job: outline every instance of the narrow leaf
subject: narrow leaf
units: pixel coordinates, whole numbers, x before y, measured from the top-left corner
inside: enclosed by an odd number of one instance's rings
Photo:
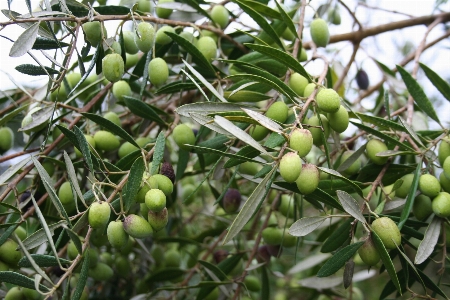
[[[81,269],[80,275],[76,285],[76,287],[71,298],[73,300],[78,300],[82,297],[82,293],[87,282],[89,267],[89,251],[85,251],[83,255],[84,257],[83,263]]]
[[[126,96],[124,96],[124,101],[126,105],[130,110],[133,113],[143,118],[151,121],[155,121],[157,123],[161,125],[166,126],[166,124],[154,110],[151,106],[144,102],[138,99],[132,97]]]
[[[353,219],[348,218],[350,219],[346,220],[332,233],[322,245],[321,250],[322,253],[328,253],[336,250],[342,246],[343,246],[345,242],[349,240],[350,238],[351,223],[353,222]]]
[[[144,160],[140,156],[134,163],[131,168],[130,171],[127,183],[124,189],[125,193],[124,202],[124,207],[125,211],[128,211],[133,203],[139,189],[145,169]]]
[[[371,231],[372,239],[373,242],[389,275],[392,281],[398,292],[398,293],[402,294],[402,290],[396,273],[395,268],[389,255],[383,243],[376,233],[373,231]]]
[[[128,134],[125,130],[114,123],[96,114],[88,113],[82,113],[82,115],[91,120],[97,124],[105,128],[109,131],[118,136],[137,147],[140,148],[138,144],[137,144],[132,136]]]
[[[4,115],[3,116],[0,120],[0,127],[4,126],[6,124],[16,116],[24,110],[28,108],[29,104],[23,104],[25,105],[21,105],[9,113]]]
[[[338,172],[342,172],[348,169],[364,152],[366,148],[366,144],[365,144],[362,146],[349,157],[339,166],[337,170]]]
[[[31,254],[31,256],[37,265],[41,267],[45,267],[58,266],[58,261],[55,256],[46,255],[40,254]],[[27,268],[31,267],[31,263],[27,257],[22,257],[17,266]],[[71,261],[61,258],[59,258],[61,264],[66,265],[70,265]]]
[[[427,77],[431,82],[447,100],[450,101],[450,85],[435,72],[431,69],[425,65],[421,63],[419,63],[420,67],[424,70],[425,74]]]
[[[241,108],[242,110],[248,114],[251,118],[255,120],[260,124],[270,130],[281,134],[283,129],[280,125],[271,119],[259,113],[249,109]]]
[[[289,234],[299,237],[300,236],[305,236],[310,233],[312,232],[320,226],[327,218],[328,217],[305,217],[300,219],[293,223],[289,229]]]
[[[158,169],[160,164],[163,160],[165,145],[165,137],[163,132],[161,131],[158,136],[156,141],[155,148],[153,156],[153,159],[151,173],[152,175],[155,174]]]
[[[86,205],[85,201],[84,203],[83,195],[80,188],[76,174],[75,169],[69,156],[66,151],[64,151],[63,156],[64,156],[64,160],[66,167],[67,173],[69,177],[69,182],[71,183],[72,191],[75,191],[74,195],[77,195],[80,200]],[[76,196],[75,198],[75,203],[76,201]]]
[[[212,113],[223,112],[240,112],[242,107],[246,107],[241,105],[229,103],[211,102],[196,102],[198,103],[186,104],[181,106],[176,109],[177,113],[185,117],[190,117],[191,113],[207,115]]]
[[[70,44],[62,42],[58,42],[52,39],[49,39],[44,37],[40,37],[38,36],[35,41],[33,45],[32,49],[39,50],[43,50],[58,49],[62,47],[66,47],[70,46]]]
[[[327,277],[335,273],[344,266],[347,261],[355,255],[356,251],[364,244],[363,240],[362,242],[358,242],[347,246],[336,252],[320,269],[317,274],[318,277]]]
[[[327,254],[320,253],[316,253],[318,254],[313,254],[305,258],[288,270],[287,274],[297,274],[300,272],[311,269],[312,267],[316,266],[331,256],[331,254],[325,253]]]
[[[220,116],[216,115],[214,119],[217,124],[234,136],[240,140],[248,144],[262,153],[267,154],[269,155],[265,149],[255,140],[247,133],[229,121],[227,119]]]
[[[37,36],[40,24],[40,22],[36,22],[24,31],[17,39],[14,43],[10,51],[9,56],[12,57],[19,57],[27,53],[32,48]]]
[[[442,220],[437,216],[433,216],[433,219],[427,229],[425,233],[425,237],[421,242],[418,248],[414,261],[415,264],[420,264],[424,262],[432,253],[437,243],[440,234],[441,224]]]
[[[400,230],[401,230],[403,226],[408,219],[413,206],[416,195],[416,191],[417,191],[419,180],[421,173],[421,167],[422,165],[421,158],[414,173],[414,177],[404,206],[401,213],[400,220],[397,225]]]
[[[94,171],[93,164],[91,154],[89,147],[89,144],[86,139],[82,131],[75,125],[73,128],[79,147],[85,161],[89,168],[89,170],[93,175]]]
[[[434,109],[432,104],[429,100],[417,81],[413,78],[411,74],[403,68],[397,64],[397,68],[409,92],[414,99],[419,108],[424,111],[427,115],[435,121],[440,124],[439,119]]]
[[[247,223],[258,209],[269,189],[271,185],[275,171],[275,167],[271,172],[268,173],[265,177],[258,185],[247,200],[238,215],[233,222],[223,242],[225,244],[232,240],[236,235],[240,233],[242,229]]]
[[[213,118],[206,115],[195,113],[189,113],[190,117],[195,121],[201,125],[206,127],[220,134],[228,135],[229,133],[221,127],[214,123],[214,119]]]
[[[343,191],[339,190],[338,189],[337,194],[338,198],[343,206],[344,210],[360,222],[365,223],[366,221],[360,210],[360,208],[358,202],[349,194]]]
[[[31,157],[28,157],[19,162],[10,166],[4,173],[0,175],[0,185],[2,185],[18,172],[21,168],[25,166],[31,159]]]
[[[0,282],[8,283],[19,286],[35,290],[35,281],[32,279],[21,274],[11,271],[1,271],[0,274]],[[48,291],[49,289],[45,286],[41,284],[40,283],[39,288],[42,291]]]
[[[44,67],[45,71],[42,66],[40,66],[29,64],[23,64],[15,67],[16,70],[24,74],[33,76],[46,75],[51,74],[49,75],[55,74],[59,74],[59,72],[53,69],[48,67]]]
[[[336,171],[328,168],[323,167],[319,167],[317,168],[326,173],[337,177],[351,185],[356,192],[361,196],[363,195],[361,188],[351,180],[350,180]]]
[[[35,248],[41,245],[47,241],[47,238],[46,233],[43,228],[42,228],[32,234],[25,239],[23,241],[24,247],[28,250]],[[67,224],[67,222],[63,220],[56,223],[47,226],[52,236],[54,235],[54,230]]]

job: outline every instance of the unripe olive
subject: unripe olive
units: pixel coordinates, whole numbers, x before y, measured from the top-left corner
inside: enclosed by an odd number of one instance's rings
[[[173,190],[173,184],[171,180],[168,177],[161,174],[156,174],[152,176],[150,180],[152,180],[156,181],[157,185],[157,188],[160,190],[168,197],[172,194]],[[154,187],[153,187],[153,183],[151,188],[156,188]]]
[[[21,128],[24,128],[33,122],[37,117],[38,112],[43,108],[40,107],[34,107],[27,113],[22,121],[21,126]],[[48,122],[49,121],[44,122],[26,130],[22,131],[27,134],[31,134],[31,132],[36,132],[41,130],[47,126]]]
[[[164,229],[168,222],[168,211],[166,207],[164,207],[161,211],[157,211],[159,212],[149,210],[148,215],[148,222],[151,226],[154,232]]]
[[[133,54],[134,54],[138,53],[139,49],[136,44],[135,41],[135,33],[130,31],[123,31],[123,35],[124,45],[126,53]]]
[[[138,35],[135,35],[135,42],[138,48],[143,52],[148,52],[153,46],[155,35],[155,30],[153,26],[149,23],[145,22],[140,22],[136,28]]]
[[[284,216],[288,218],[293,218],[294,216],[294,205],[293,201],[290,201],[293,199],[291,195],[285,194],[283,194],[280,199],[280,202],[278,208],[277,208],[280,213]]]
[[[156,13],[159,18],[163,18],[165,19],[169,17],[172,14],[173,10],[174,9],[170,9],[159,7],[156,8]],[[159,4],[171,2],[174,2],[174,0],[159,0],[158,3]]]
[[[154,212],[159,212],[163,210],[166,206],[166,195],[159,189],[151,189],[146,193],[145,198],[145,203],[149,209],[150,210]]]
[[[10,288],[4,297],[4,300],[24,300],[26,299],[22,291],[19,287],[15,286],[11,288]]]
[[[292,89],[301,97],[304,95],[304,91],[306,86],[308,85],[308,79],[298,73],[293,73],[290,78],[289,81],[289,86]]]
[[[106,202],[99,202],[95,201],[97,202],[92,203],[89,209],[88,219],[89,221],[89,225],[93,228],[103,228],[108,222],[110,217],[111,209],[108,203]]]
[[[388,159],[388,157],[380,157],[376,155],[379,153],[385,151],[389,150],[388,149],[385,143],[381,141],[376,139],[372,139],[367,143],[366,148],[366,152],[369,159],[374,163],[378,165],[382,165],[386,163]]]
[[[82,25],[83,30],[85,34],[86,39],[92,46],[97,47],[100,42],[101,42],[102,38],[102,27],[99,21],[93,21],[91,22],[87,22]],[[103,28],[104,34],[105,37],[106,35],[106,30],[107,29]]]
[[[260,141],[266,137],[270,130],[260,125],[255,125],[250,131],[250,133],[251,137],[257,141]]]
[[[369,79],[367,73],[363,70],[361,69],[357,71],[356,77],[356,81],[359,88],[366,91],[369,86]]]
[[[211,61],[212,59],[216,58],[217,52],[217,45],[213,38],[206,36],[202,36],[197,42],[196,46],[197,48],[203,55],[207,60],[207,61]]]
[[[330,134],[329,123],[327,117],[321,114],[320,115],[320,119],[321,117],[324,139],[322,136],[322,129],[316,126],[320,126],[320,122],[317,115],[313,115],[306,123],[309,125],[314,126],[316,127],[312,127],[308,128],[312,135],[314,145],[319,146],[325,143]]]
[[[129,234],[132,237],[140,239],[145,238],[151,236],[153,232],[152,228],[148,222],[147,221],[147,220],[137,215],[131,214],[125,218],[124,224],[123,222],[125,232]]]
[[[218,25],[219,25],[219,27],[223,29],[224,28],[228,25],[229,19],[229,13],[227,9],[222,5],[215,5],[212,9],[210,14],[212,21]]]
[[[419,181],[418,187],[419,189],[422,193],[423,194],[432,198],[436,197],[439,193],[441,189],[441,187],[438,179],[434,176],[430,174],[424,174],[420,176]]]
[[[9,150],[13,145],[14,138],[14,134],[12,130],[8,127],[1,127],[0,130],[0,153],[3,153]]]
[[[297,237],[290,235],[286,229],[284,232],[282,243],[281,246],[286,248],[290,248],[293,247],[297,245]]]
[[[102,60],[102,69],[104,77],[111,82],[115,82],[120,80],[122,77],[124,73],[124,62],[121,56],[122,55],[120,55],[116,53],[112,53],[114,54],[109,54],[105,56]]]
[[[23,296],[24,294],[25,299],[30,300],[37,300],[42,299],[42,298],[41,294],[37,291],[33,289],[26,288],[22,288]]]
[[[432,204],[432,209],[435,214],[440,217],[445,218],[450,217],[450,194],[446,192],[441,192],[433,199]]]
[[[380,260],[380,257],[377,250],[374,245],[372,240],[371,237],[368,237],[363,245],[358,249],[358,253],[361,259],[365,264],[369,266],[373,266],[377,264]]]
[[[360,170],[361,166],[361,161],[359,158],[356,160],[345,170],[343,172],[344,175],[349,176],[356,174]],[[341,165],[355,152],[353,151],[348,150],[343,153],[341,157]]]
[[[308,59],[306,51],[306,49],[302,47],[299,51],[298,54],[298,60],[301,62],[307,61]]]
[[[272,104],[268,109],[265,115],[269,118],[278,122],[283,123],[285,122],[288,116],[289,107],[288,109],[288,107],[284,102],[278,101]]]
[[[77,248],[72,240],[71,239],[67,245],[67,255],[70,260],[74,260],[79,254]]]
[[[309,83],[305,86],[303,94],[304,97],[309,97],[313,92],[316,88],[317,84],[315,83]],[[316,96],[318,92],[324,88],[320,87],[319,86],[318,91],[316,94]]]
[[[330,35],[326,21],[320,18],[317,18],[312,21],[310,25],[310,32],[312,40],[313,40],[317,47],[326,47],[329,42]]]
[[[225,194],[222,200],[222,206],[225,212],[228,213],[234,213],[238,211],[241,203],[242,198],[240,193],[237,189],[229,188]]]
[[[123,80],[119,80],[113,84],[112,91],[114,97],[121,101],[124,100],[123,96],[131,96],[132,93],[131,88],[128,83],[128,82]]]
[[[58,192],[58,196],[62,204],[65,205],[73,204],[74,202],[74,196],[72,192],[72,188],[71,187],[70,182],[66,181],[60,187]]]
[[[442,139],[438,149],[438,156],[439,162],[441,166],[443,165],[446,158],[450,156],[450,140],[448,136],[446,138]]]
[[[22,256],[20,251],[16,250],[18,246],[18,245],[15,241],[11,239],[7,239],[0,247],[0,260],[10,266],[10,267],[17,268],[17,265]]]
[[[120,146],[120,142],[118,138],[115,135],[108,131],[100,130],[101,131],[97,131],[94,135],[94,138],[96,146],[97,149],[105,151],[110,151],[118,149]]]
[[[416,197],[414,201],[413,208],[412,210],[414,215],[418,220],[423,221],[427,219],[431,214],[433,212],[432,207],[432,202],[430,198],[428,196],[421,194]]]
[[[340,105],[340,106],[337,112],[333,113],[329,113],[328,116],[329,124],[332,129],[337,132],[340,133],[344,132],[348,127],[349,123],[349,116],[347,111],[344,106]]]
[[[127,243],[129,237],[127,233],[126,233],[124,229],[123,222],[121,221],[112,221],[108,224],[107,231],[107,236],[108,240],[112,247],[119,249],[123,248]]]
[[[449,179],[450,179],[450,156],[445,159],[443,165],[442,163],[443,172],[446,178]]]
[[[164,260],[166,267],[172,267],[177,268],[180,266],[181,262],[181,256],[178,250],[174,249],[170,249],[164,253]]]
[[[259,278],[253,275],[247,275],[244,280],[244,283],[248,290],[252,292],[257,292],[261,290],[261,282]]]
[[[126,60],[125,67],[126,69],[130,69],[132,67],[136,65],[140,58],[140,54],[138,53],[132,54],[126,53]]]
[[[192,33],[187,31],[183,31],[178,35],[181,37],[182,37],[191,43],[194,44],[196,43],[196,39]],[[180,50],[185,51],[185,49],[183,47],[179,46],[180,48]]]
[[[202,29],[200,33],[200,36],[203,37],[211,37],[217,45],[218,41],[218,35],[215,33],[211,31],[204,29]],[[196,43],[195,45],[197,45]]]
[[[330,22],[335,25],[340,25],[341,23],[341,18],[338,7],[334,8],[335,9],[330,10],[329,15]]]
[[[330,88],[326,88],[328,89],[322,89],[317,93],[316,100],[317,103],[319,108],[320,109],[325,112],[331,113],[335,113],[339,110],[340,106],[340,97],[338,93],[332,89]]]
[[[102,116],[106,119],[110,121],[116,125],[120,127],[121,127],[121,122],[119,116],[114,112],[111,111],[106,113]]]
[[[175,142],[181,149],[188,150],[190,149],[190,147],[185,145],[185,144],[194,145],[196,139],[194,134],[191,128],[185,124],[179,124],[174,128],[173,133],[173,137]]]
[[[97,249],[93,248],[87,248],[89,249],[85,250],[89,252],[89,268],[93,268],[97,265],[99,258],[98,260],[99,255]]]
[[[293,32],[288,28],[286,28],[283,32],[281,36],[284,39],[289,41],[293,41],[295,38],[295,36]],[[301,51],[300,48],[299,51]]]
[[[121,47],[119,42],[115,41],[113,41],[109,46],[109,48],[105,51],[105,55],[108,54],[116,53],[120,55],[121,55],[122,52]]]
[[[106,264],[102,262],[98,262],[95,267],[89,269],[89,273],[88,271],[89,276],[95,280],[100,281],[106,281],[110,280],[113,276],[114,272],[112,268]]]
[[[25,228],[21,226],[18,226],[14,231],[14,232],[18,237],[22,242],[27,236],[27,232]]]
[[[405,175],[401,178],[403,181],[402,185],[396,189],[395,194],[397,197],[402,198],[406,198],[408,194],[410,191],[412,183],[414,178],[414,174],[408,174],[406,175]]]
[[[120,256],[116,258],[115,263],[116,270],[119,277],[124,278],[128,277],[130,273],[132,270],[132,268],[129,260],[128,257]]]
[[[142,12],[151,12],[152,10],[152,1],[148,0],[139,0],[138,3],[138,10],[140,10]]]
[[[260,171],[261,167],[258,163],[254,162],[245,162],[241,164],[240,165],[239,169],[240,173],[246,174],[254,176],[258,172]]]
[[[173,41],[172,40],[169,36],[164,33],[166,32],[175,33],[175,29],[172,27],[168,25],[164,25],[157,30],[156,34],[155,41],[157,44],[164,45],[168,44]]]
[[[129,142],[124,142],[120,147],[118,151],[119,158],[122,158],[131,153],[139,149],[139,148]],[[148,144],[151,140],[149,138],[143,137],[139,137],[141,138],[136,139],[136,143],[141,147],[143,147]]]
[[[301,172],[302,168],[302,162],[299,155],[293,152],[289,152],[289,153],[284,154],[280,161],[279,167],[280,173],[280,174],[285,181],[289,183],[293,183],[299,176]]]
[[[283,233],[281,229],[276,227],[266,227],[262,232],[262,237],[265,243],[269,245],[280,245],[282,241],[283,235]]]
[[[394,249],[401,244],[401,235],[399,229],[394,221],[388,217],[382,217],[373,221],[371,226],[373,231],[376,233],[383,243],[386,249]]]
[[[295,128],[291,134],[289,141],[289,147],[294,150],[297,151],[299,156],[302,157],[306,156],[311,150],[313,143],[313,137],[310,131],[306,129],[303,129]]]
[[[439,177],[439,181],[443,190],[450,193],[450,179],[447,178],[443,172],[442,171]]]
[[[160,86],[166,82],[169,76],[169,71],[168,66],[164,59],[160,58],[155,58],[150,61],[148,68],[149,79],[152,84],[156,86]]]
[[[1,261],[0,262],[0,272],[7,271],[9,270],[9,266],[5,263]]]
[[[300,174],[296,181],[296,184],[300,192],[304,195],[310,194],[311,193],[315,191],[318,186],[320,178],[319,171],[315,165],[311,164],[303,164],[301,173]]]

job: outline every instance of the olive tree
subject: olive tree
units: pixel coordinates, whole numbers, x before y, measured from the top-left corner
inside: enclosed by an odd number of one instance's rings
[[[62,0],[35,4],[26,0],[20,11],[13,11],[8,0],[1,11],[7,20],[0,22],[0,29],[23,28],[17,36],[0,35],[4,44],[9,44],[9,59],[15,61],[15,70],[7,70],[11,77],[21,75],[16,89],[2,89],[0,96],[0,221],[0,295],[6,299],[319,299],[448,298],[449,290],[450,145],[448,111],[442,110],[450,99],[449,75],[436,70],[448,63],[449,12],[445,12],[446,1],[436,1],[431,14],[415,16],[366,4],[343,1],[294,1],[281,3],[264,0],[238,0],[215,3],[193,0],[176,2],[171,0],[124,2]],[[39,86],[28,84],[36,78],[40,75]],[[34,63],[23,63],[30,56]]]

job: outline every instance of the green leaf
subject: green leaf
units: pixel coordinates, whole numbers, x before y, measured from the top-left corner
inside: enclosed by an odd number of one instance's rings
[[[46,234],[43,228],[41,228],[23,240],[24,247],[28,250],[35,248],[41,245],[46,242],[47,242],[47,239]],[[47,226],[52,236],[54,235],[54,230],[67,224],[66,220],[62,220],[58,222]]]
[[[198,72],[187,62],[184,59],[182,60],[185,65],[193,75],[198,80],[218,99],[223,102],[226,102],[226,100],[210,83]],[[194,81],[193,81],[194,83],[196,82]]]
[[[124,188],[125,193],[126,197],[124,199],[124,207],[125,211],[128,211],[133,203],[136,196],[139,190],[142,180],[143,175],[145,170],[145,166],[144,161],[140,156],[134,163],[131,168],[126,186]]]
[[[244,44],[248,47],[252,49],[268,56],[282,63],[303,76],[310,82],[312,82],[310,75],[306,71],[302,65],[294,58],[290,55],[285,52],[275,48],[268,46],[253,44]]]
[[[421,173],[421,167],[422,163],[421,158],[416,168],[410,190],[406,199],[406,202],[402,210],[400,220],[397,225],[400,230],[401,230],[403,226],[408,219],[413,206],[416,195],[416,193],[418,186],[419,180]]]
[[[220,134],[224,135],[228,135],[229,133],[221,127],[214,123],[214,119],[211,117],[206,115],[194,113],[190,113],[190,117],[195,121],[201,125],[210,129]]]
[[[351,223],[354,221],[350,218],[344,221],[343,221],[341,225],[339,226],[337,230],[333,231],[333,232],[322,245],[321,250],[322,253],[327,253],[332,252],[343,246],[345,242],[349,240],[350,238]]]
[[[94,7],[95,11],[99,13],[101,15],[126,15],[130,13],[130,8],[125,6],[109,5],[100,5],[102,6],[98,6]]]
[[[389,275],[394,285],[397,289],[398,293],[402,294],[402,290],[396,273],[395,268],[389,255],[383,243],[376,233],[372,230],[371,233],[373,242]]]
[[[242,229],[247,223],[251,218],[260,206],[272,183],[276,168],[269,172],[266,176],[258,185],[244,204],[238,215],[233,222],[222,244],[227,244],[231,240],[238,234],[240,233]]]
[[[191,147],[194,153],[213,153],[223,156],[236,159],[247,161],[258,163],[260,163],[261,162],[252,159],[241,156],[236,155],[238,154],[233,154],[212,148],[204,147],[193,145]],[[259,151],[258,154],[260,153]]]
[[[140,148],[140,146],[135,142],[134,138],[125,131],[125,130],[118,126],[114,123],[96,114],[88,113],[82,113],[82,115],[91,120],[97,124],[105,128],[109,131],[118,136],[137,147]]]
[[[396,77],[395,72],[394,72],[388,67],[384,64],[377,60],[375,60],[375,61],[382,70],[385,73],[393,77]]]
[[[211,113],[226,112],[242,112],[241,109],[242,105],[229,103],[213,102],[196,102],[198,103],[186,104],[181,106],[176,109],[177,113],[185,117],[190,117],[191,113],[207,115]]]
[[[338,172],[342,172],[348,169],[364,152],[366,148],[366,144],[364,144],[341,164],[337,169]]]
[[[58,261],[55,256],[46,255],[40,254],[31,254],[31,256],[37,265],[41,267],[45,267],[58,266]],[[22,257],[18,264],[19,267],[30,268],[31,264],[28,258],[26,257]],[[65,259],[59,258],[59,261],[64,265],[70,265],[71,261]]]
[[[425,233],[424,239],[421,242],[418,248],[414,261],[415,264],[420,264],[424,262],[432,253],[438,241],[440,233],[441,228],[441,224],[443,220],[436,216],[433,216],[433,218]]]
[[[359,221],[363,223],[367,222],[366,221],[360,210],[360,208],[358,202],[349,194],[343,191],[338,190],[337,193],[338,198],[342,205],[345,211]]]
[[[268,274],[267,266],[263,266],[261,270],[261,284],[260,299],[263,300],[269,300],[270,298],[270,282]]]
[[[261,125],[274,132],[282,134],[283,132],[283,128],[276,122],[262,114],[249,109],[243,108],[241,108],[248,116],[255,120]]]
[[[10,271],[1,271],[0,274],[0,282],[8,283],[19,286],[35,290],[35,280],[18,273]],[[45,286],[41,284],[39,284],[39,289],[42,291],[49,291],[49,289]]]
[[[58,212],[61,217],[65,218],[65,219],[69,225],[71,224],[70,220],[62,204],[53,187],[53,184],[51,179],[48,174],[44,168],[36,158],[32,156],[31,158],[41,178],[41,180],[49,196]]]
[[[305,236],[312,232],[320,226],[327,218],[328,217],[322,217],[318,216],[316,217],[305,217],[300,219],[293,223],[289,229],[289,234],[290,234],[297,237],[304,236]]]
[[[4,173],[0,175],[0,185],[2,185],[13,176],[23,167],[32,159],[30,157],[26,157],[26,158],[19,162],[10,166]]]
[[[431,69],[425,65],[421,63],[419,63],[420,67],[422,68],[425,73],[427,77],[431,82],[447,100],[450,101],[450,85],[435,72]]]
[[[318,167],[318,169],[326,173],[334,176],[337,177],[342,180],[345,181],[352,186],[355,191],[361,196],[363,195],[361,188],[351,180],[350,180],[342,175],[338,172],[334,170],[328,168],[322,167]]]
[[[274,19],[281,19],[281,16],[279,12],[260,2],[261,1],[243,0],[242,2],[251,7],[256,11],[265,16]]]
[[[30,64],[23,64],[15,67],[16,70],[24,74],[33,76],[46,75],[51,74],[49,75],[55,74],[59,74],[59,72],[51,68],[47,67],[38,66]],[[44,68],[46,69],[44,71],[43,67]]]
[[[151,106],[144,102],[138,99],[131,97],[127,96],[124,96],[124,101],[126,105],[131,112],[143,118],[151,121],[155,121],[157,123],[161,125],[166,126],[166,124],[154,110]]]
[[[0,120],[0,127],[4,126],[6,124],[21,112],[26,109],[28,108],[29,104],[22,104],[24,105],[20,105],[20,106],[9,113],[4,115],[3,116]]]
[[[259,151],[254,148],[250,146],[244,146],[235,154],[239,156],[246,158],[232,158],[227,161],[224,165],[224,168],[230,168],[234,166],[238,165],[255,157],[259,155],[260,153]]]
[[[158,135],[155,146],[154,150],[152,166],[151,172],[152,176],[158,169],[160,164],[163,160],[165,145],[165,137],[163,132],[161,131]]]
[[[39,50],[43,50],[58,49],[62,47],[66,47],[70,46],[70,44],[62,42],[58,42],[52,39],[49,39],[44,37],[40,37],[38,36],[35,41],[33,45],[32,49]]]
[[[276,32],[263,16],[256,11],[254,9],[243,2],[239,0],[234,1],[240,6],[242,10],[250,16],[261,28],[272,40],[274,42],[279,46],[284,49],[284,46]]]
[[[84,206],[86,204],[83,198],[83,195],[80,188],[75,170],[75,169],[69,156],[66,151],[64,151],[63,156],[64,156],[64,160],[66,167],[67,173],[69,177],[69,181],[71,185],[73,196],[77,195],[79,199],[83,202]],[[77,206],[77,198],[75,197],[74,201]]]
[[[395,131],[400,131],[405,132],[406,130],[403,126],[395,122],[382,118],[361,113],[354,113],[350,112],[349,115],[352,119],[352,117],[358,118],[363,121],[377,126],[382,128],[391,129]]]
[[[19,57],[25,54],[30,50],[31,50],[36,39],[38,34],[38,30],[40,25],[40,22],[36,22],[24,31],[17,39],[14,43],[10,50],[9,55],[11,57]]]
[[[238,139],[246,143],[256,149],[262,153],[267,154],[269,155],[265,149],[247,133],[241,129],[225,118],[224,118],[220,116],[216,115],[214,119],[215,122],[220,126],[227,131],[232,135]]]
[[[361,129],[382,139],[386,142],[392,143],[402,148],[410,151],[414,151],[414,149],[408,145],[404,143],[400,143],[399,141],[394,138],[383,133],[377,130],[363,124],[357,123],[353,121],[349,122]]]
[[[89,269],[89,262],[90,258],[89,255],[89,251],[86,250],[83,255],[84,259],[83,258],[83,263],[81,269],[80,275],[76,285],[75,289],[71,298],[71,300],[78,300],[81,298],[82,294],[87,282]]]
[[[227,79],[238,80],[250,80],[266,84],[267,85],[281,93],[287,97],[293,102],[295,102],[294,98],[297,97],[297,96],[293,90],[285,84],[283,83],[279,85],[275,82],[267,78],[269,77],[274,78],[272,77],[276,77],[263,70],[259,70],[258,72],[263,74],[264,75],[245,74],[231,75],[226,77]],[[258,70],[259,69],[253,68],[254,71]],[[277,77],[277,82],[281,82]],[[286,89],[283,88],[285,85]],[[268,77],[265,76],[267,75]]]
[[[417,165],[410,165],[390,164],[386,173],[382,180],[382,184],[386,186],[392,184],[401,177],[414,171]],[[361,169],[359,174],[356,180],[360,182],[373,182],[381,171],[384,166],[377,165],[373,164],[368,164]]]
[[[325,263],[317,273],[317,277],[327,277],[337,272],[341,268],[342,268],[349,259],[353,257],[356,252],[365,242],[358,242],[347,246],[338,251]]]
[[[93,164],[91,154],[89,147],[90,146],[85,137],[82,131],[75,125],[73,128],[79,147],[85,161],[89,168],[89,170],[93,175],[94,171]]]
[[[214,76],[216,72],[212,65],[198,49],[195,45],[186,39],[182,37],[177,34],[170,32],[166,32],[167,35],[190,54],[191,54],[194,61],[202,71],[207,70],[208,75],[209,73]]]
[[[433,291],[437,293],[446,299],[450,298],[441,290],[441,289],[435,282],[435,281],[431,279],[424,273],[419,269],[417,269],[418,272],[426,287]]]
[[[100,55],[100,52],[103,51],[103,47],[97,47],[97,50],[96,50],[89,66],[85,73],[80,80],[67,95],[68,98],[73,94],[75,90],[77,90],[80,85],[86,80],[90,73],[93,69],[96,64],[96,62],[98,59]],[[101,77],[100,80],[102,80]],[[100,65],[101,67],[101,62]],[[72,1],[74,0],[70,0]]]
[[[412,76],[410,73],[403,68],[397,64],[397,68],[409,92],[414,99],[419,108],[424,111],[427,115],[435,121],[440,124],[439,119],[434,109],[432,104],[427,97],[423,90],[418,83]]]
[[[165,85],[157,90],[155,93],[156,95],[169,94],[180,92],[182,91],[193,90],[197,88],[196,84],[189,82],[176,81]]]

